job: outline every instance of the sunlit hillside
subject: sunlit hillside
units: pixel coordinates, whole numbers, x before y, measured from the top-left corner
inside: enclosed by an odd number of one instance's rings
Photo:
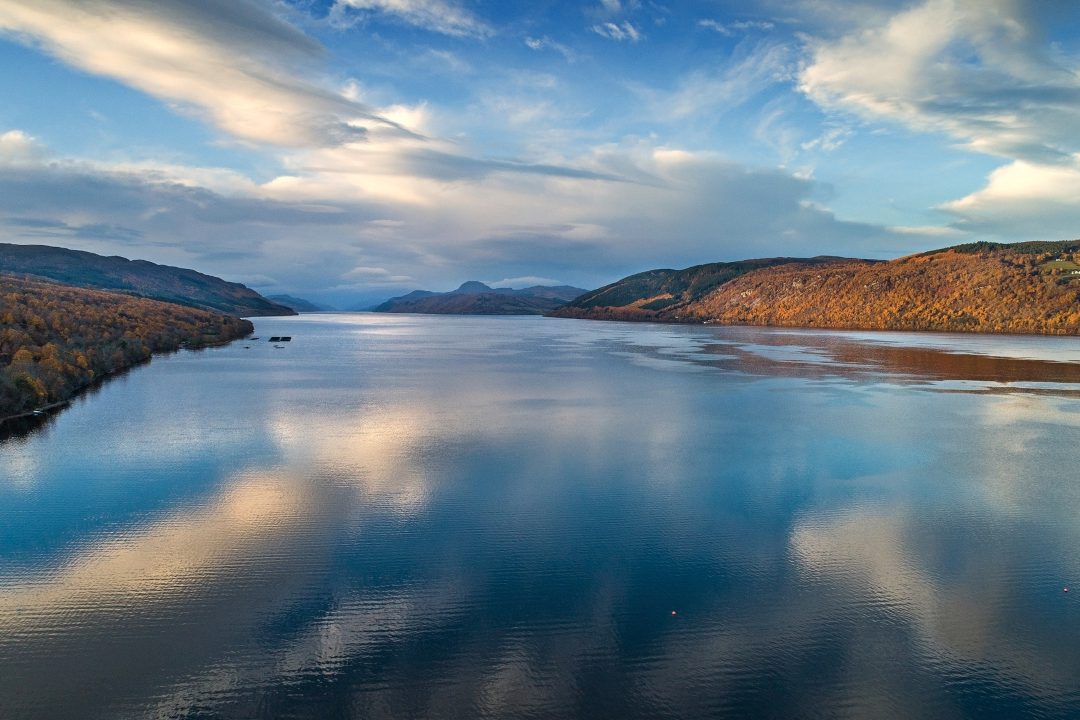
[[[0,274],[0,418],[69,398],[80,389],[109,374],[147,360],[154,353],[172,351],[184,346],[199,346],[232,340],[252,332],[250,321],[213,312],[110,292],[85,289],[40,280]]]
[[[725,269],[737,266],[741,272],[728,272],[703,292],[694,292],[693,287],[642,286],[639,274],[609,286],[604,296],[616,298],[619,304],[590,303],[588,295],[558,311],[560,315],[586,318],[839,328],[1076,334],[1080,331],[1080,242],[1002,244],[980,243],[958,246],[884,262],[852,259],[819,258],[781,263],[759,260],[757,264],[723,264]]]

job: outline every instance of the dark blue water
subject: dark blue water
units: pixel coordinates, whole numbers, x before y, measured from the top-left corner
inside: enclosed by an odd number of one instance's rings
[[[0,718],[327,718],[1080,717],[1080,343],[1077,339],[856,333],[611,324],[535,318],[458,318],[357,314],[256,320],[261,340],[156,359],[79,400],[33,433],[0,441]],[[265,340],[278,333],[295,339],[279,349]]]

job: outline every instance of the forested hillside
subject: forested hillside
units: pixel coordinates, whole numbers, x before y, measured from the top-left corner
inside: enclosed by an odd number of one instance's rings
[[[776,257],[729,262],[720,262],[694,266],[682,270],[658,269],[635,274],[593,291],[585,293],[550,314],[554,316],[591,319],[622,320],[659,320],[671,315],[677,308],[699,299],[715,289],[739,276],[768,267],[791,264],[818,265],[847,260],[843,258],[826,257],[804,258]]]
[[[69,398],[80,389],[113,372],[147,360],[154,353],[223,342],[245,336],[254,329],[249,321],[213,312],[111,292],[72,287],[52,282],[0,274],[0,419]]]
[[[828,258],[780,261],[785,259],[714,264],[681,271],[660,270],[634,275],[581,298],[553,314],[564,316],[604,319],[865,329],[886,329],[1057,334],[1080,334],[1080,241],[1012,244],[973,243],[887,261]],[[702,275],[702,269],[711,269],[696,286],[684,280]]]
[[[243,316],[296,315],[291,308],[271,301],[248,287],[189,269],[157,264],[143,260],[131,260],[116,256],[103,256],[87,252],[49,246],[23,245],[0,243],[0,273],[27,274],[74,286],[110,290]]]
[[[733,280],[703,298],[682,308],[677,319],[708,321],[716,323],[812,327],[1060,334],[1080,334],[1080,243],[1041,243],[1022,246],[995,246],[987,244],[958,247],[881,263],[855,261],[814,268],[783,266],[766,269]]]

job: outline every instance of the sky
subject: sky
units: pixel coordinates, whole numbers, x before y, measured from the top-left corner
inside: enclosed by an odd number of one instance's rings
[[[189,267],[273,293],[289,293],[346,308],[420,288],[446,291],[469,279],[496,285],[571,284],[590,289],[642,270],[752,257],[833,255],[884,258],[965,242],[1073,239],[1080,236],[1080,6],[1073,0],[699,0],[590,0],[583,2],[482,0],[0,0],[0,242],[56,245]]]

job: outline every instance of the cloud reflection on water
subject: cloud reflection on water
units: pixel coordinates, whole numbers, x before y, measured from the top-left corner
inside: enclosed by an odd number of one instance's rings
[[[934,682],[983,683],[999,694],[1058,709],[1080,690],[1066,671],[1080,662],[1070,645],[1073,623],[1030,590],[1032,581],[1059,577],[1078,532],[1062,519],[1080,500],[1061,481],[1080,426],[1074,400],[1066,395],[955,396],[911,390],[897,354],[874,351],[830,367],[849,340],[771,340],[769,332],[535,322],[529,335],[507,321],[356,318],[279,321],[297,337],[293,355],[250,359],[244,394],[227,395],[237,376],[177,404],[186,413],[210,402],[212,425],[246,424],[243,435],[198,434],[215,453],[250,444],[260,449],[199,498],[79,544],[61,563],[6,577],[0,587],[0,657],[16,659],[0,677],[3,708],[34,708],[53,717],[218,715],[232,718],[263,714],[337,716],[714,715],[830,707],[854,716],[948,714],[960,706]],[[166,439],[179,422],[174,416],[114,458],[118,466],[147,462],[147,448],[158,446],[160,462],[181,463],[198,447]],[[710,365],[718,338],[744,363],[736,375]],[[183,357],[147,368],[165,374],[187,368]],[[626,351],[663,359],[663,364],[627,362]],[[339,347],[309,329],[327,323]],[[704,369],[695,373],[668,372],[671,361]],[[218,353],[230,374],[243,366]]]

